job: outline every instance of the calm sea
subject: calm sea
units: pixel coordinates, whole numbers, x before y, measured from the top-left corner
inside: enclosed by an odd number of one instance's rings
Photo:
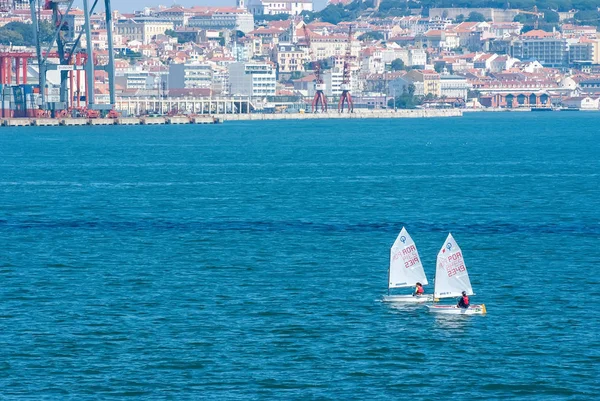
[[[133,398],[158,400],[207,399],[345,399],[592,400],[600,394],[600,290],[598,272],[600,229],[600,115],[582,113],[485,113],[450,119],[255,122],[202,126],[44,128],[13,129],[0,127],[0,399],[69,400]],[[432,283],[437,252],[450,231],[463,250],[476,296],[472,300],[487,305],[487,316],[443,317],[430,315],[424,306],[395,307],[380,301],[386,290],[389,248],[404,225],[416,242]]]

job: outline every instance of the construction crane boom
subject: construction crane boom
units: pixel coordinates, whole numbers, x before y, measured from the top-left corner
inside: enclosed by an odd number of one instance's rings
[[[538,29],[539,25],[539,20],[540,18],[544,18],[544,13],[542,12],[538,12],[538,10],[537,6],[533,6],[533,11],[517,10],[516,11],[520,14],[532,15],[535,16],[534,25],[534,29]]]

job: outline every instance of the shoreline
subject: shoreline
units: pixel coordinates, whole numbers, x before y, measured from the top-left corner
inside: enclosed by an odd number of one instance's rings
[[[339,113],[336,111],[331,111],[323,113],[290,113],[268,114],[255,113],[249,114],[221,114],[216,116],[224,121],[255,121],[278,120],[299,120],[322,119],[384,119],[407,118],[436,118],[461,117],[464,112],[460,109],[413,109],[409,110],[403,109],[398,111],[388,110],[362,110],[351,113]]]
[[[377,110],[359,110],[352,113],[332,111],[315,113],[261,113],[239,114],[216,114],[192,116],[181,115],[177,116],[151,116],[108,118],[38,118],[32,117],[0,118],[0,130],[4,127],[51,126],[100,126],[123,125],[176,125],[199,124],[217,124],[229,121],[265,121],[288,120],[317,120],[340,119],[387,119],[410,118],[440,118],[461,117],[466,113],[530,112],[537,111],[563,111],[561,110],[536,110],[529,108],[516,108],[512,109],[500,108],[479,109],[421,109]],[[598,111],[596,110],[581,110],[585,111]]]
[[[0,126],[6,127],[51,126],[99,126],[122,125],[171,125],[194,124],[216,124],[228,121],[257,121],[282,120],[342,119],[382,119],[405,118],[436,118],[459,117],[463,115],[463,111],[459,109],[416,109],[414,110],[399,110],[395,111],[381,110],[362,110],[352,113],[341,113],[331,111],[324,113],[290,113],[268,114],[257,113],[245,114],[217,114],[197,116],[175,116],[98,118],[35,118],[31,117],[19,118],[6,118],[0,119]]]

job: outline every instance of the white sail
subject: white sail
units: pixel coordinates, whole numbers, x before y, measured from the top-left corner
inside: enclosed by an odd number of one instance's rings
[[[451,234],[449,234],[437,257],[434,293],[434,298],[442,298],[457,297],[461,295],[462,291],[466,291],[467,295],[472,295],[473,293],[470,281],[461,250]]]
[[[418,252],[414,242],[404,227],[403,227],[392,247],[390,251],[390,260],[388,288],[397,288],[414,286],[419,281],[423,286],[428,284]]]

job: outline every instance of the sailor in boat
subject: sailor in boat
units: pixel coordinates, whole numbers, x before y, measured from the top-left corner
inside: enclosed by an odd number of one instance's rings
[[[463,291],[462,293],[462,297],[460,298],[458,304],[456,305],[460,308],[464,308],[465,309],[469,308],[469,298],[466,293],[466,291]]]
[[[413,294],[413,296],[420,296],[424,294],[424,289],[421,283],[417,281],[415,291]]]

